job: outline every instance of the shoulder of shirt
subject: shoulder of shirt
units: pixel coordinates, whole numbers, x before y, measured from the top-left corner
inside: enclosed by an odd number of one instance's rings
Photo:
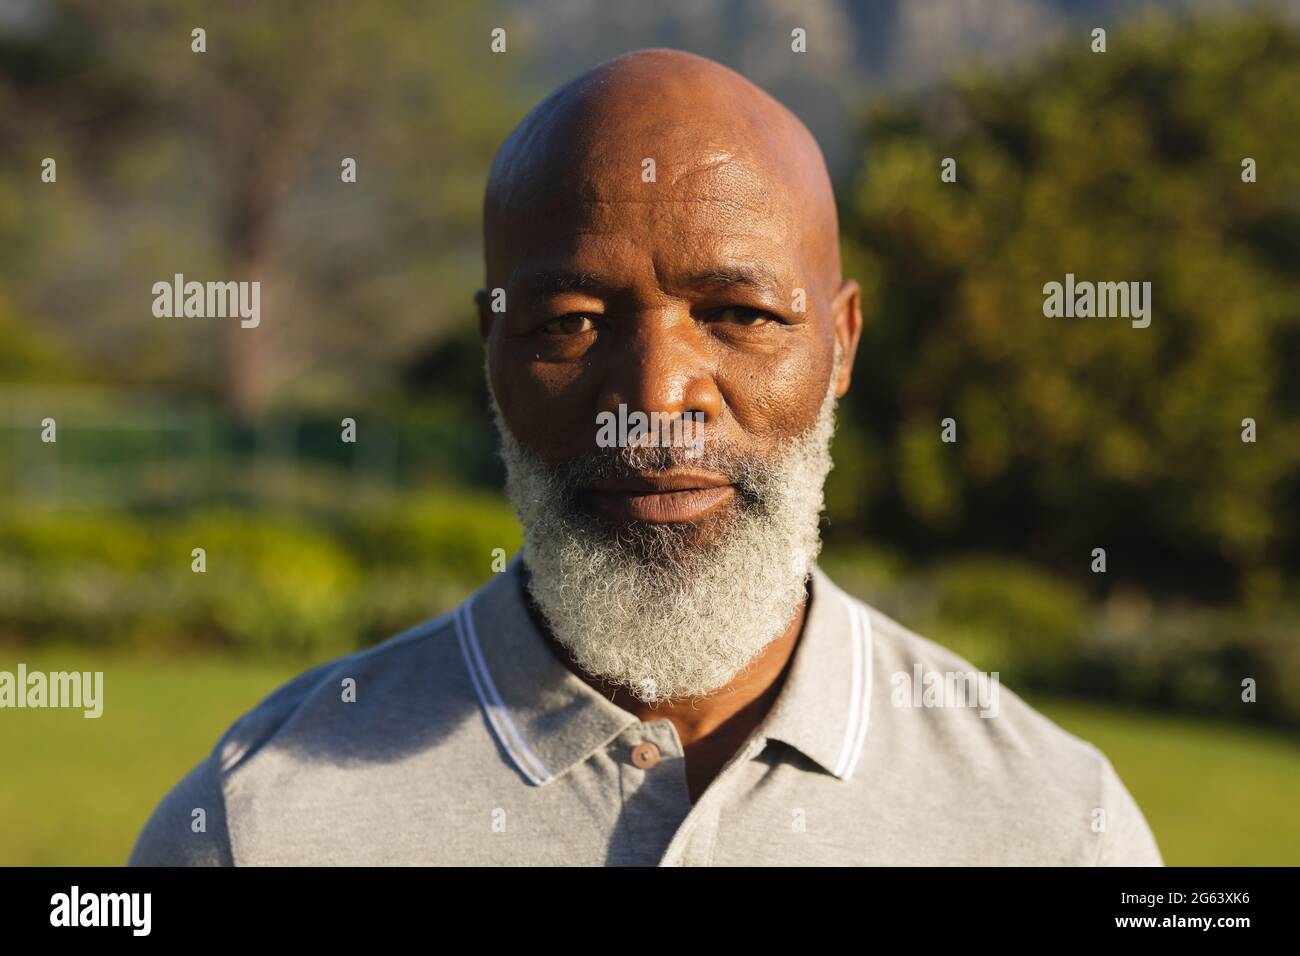
[[[323,694],[338,695],[343,677],[361,678],[379,673],[395,678],[409,672],[407,665],[411,656],[444,637],[455,627],[454,610],[426,621],[388,638],[373,646],[323,663],[309,669],[276,689],[234,722],[217,742],[212,755],[222,776],[229,775],[263,748],[313,700]]]
[[[416,669],[409,666],[422,649],[433,647],[455,623],[450,612],[413,627],[370,648],[314,666],[272,692],[228,728],[205,758],[165,795],[151,815],[134,844],[128,863],[134,866],[157,866],[234,865],[225,805],[233,773],[258,755],[308,707],[327,693],[338,699],[340,677],[353,675],[373,688],[381,688],[385,682],[392,686]],[[201,831],[193,830],[191,815],[198,806],[208,810],[207,827]],[[384,698],[383,692],[368,696]],[[454,638],[446,645],[455,648]],[[420,676],[428,677],[427,667]]]
[[[983,718],[976,707],[920,709],[915,715],[925,727],[925,738],[934,746],[964,756],[1018,777],[1035,779],[1074,794],[1100,794],[1113,770],[1106,756],[1094,745],[1066,731],[998,681],[997,717]],[[847,594],[848,598],[864,610],[871,622],[876,691],[885,707],[891,706],[891,677],[900,671],[911,676],[918,663],[924,672],[980,674],[981,669],[948,648],[918,634],[872,606]]]
[[[979,673],[980,669],[949,649],[914,632],[868,604],[845,595],[865,612],[871,623],[875,689],[882,709],[872,720],[884,758],[876,762],[877,773],[893,779],[904,790],[918,778],[981,802],[984,807],[1007,811],[1017,824],[1007,838],[1022,841],[1035,833],[1053,862],[1117,865],[1161,865],[1162,860],[1150,828],[1107,757],[1098,748],[1063,729],[999,682],[996,718],[981,718],[977,707],[909,709],[910,719],[890,720],[892,675],[902,671],[914,680],[916,664],[924,671]],[[1093,829],[1102,810],[1100,835]]]

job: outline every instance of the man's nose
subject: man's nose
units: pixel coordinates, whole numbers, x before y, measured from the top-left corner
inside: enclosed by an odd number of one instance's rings
[[[627,412],[659,413],[674,418],[698,413],[705,424],[715,422],[721,413],[723,401],[714,377],[714,359],[690,317],[639,316],[635,328],[621,348],[617,357],[609,366],[600,397],[598,411],[617,412],[620,404],[626,406]]]

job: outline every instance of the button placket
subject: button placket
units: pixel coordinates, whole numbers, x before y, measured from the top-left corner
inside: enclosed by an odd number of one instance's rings
[[[755,736],[731,758],[682,822],[660,861],[660,866],[711,866],[716,847],[722,807],[726,800],[735,795],[728,789],[735,785],[735,777],[741,766],[754,759],[766,747],[766,737]]]

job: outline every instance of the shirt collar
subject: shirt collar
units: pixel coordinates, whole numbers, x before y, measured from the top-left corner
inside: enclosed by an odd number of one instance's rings
[[[871,620],[864,605],[847,595],[818,567],[814,565],[810,585],[810,601],[803,629],[786,682],[758,732],[768,739],[777,739],[799,750],[825,770],[843,780],[851,779],[863,747],[870,715],[873,666]]]
[[[551,651],[525,606],[522,552],[453,613],[457,638],[476,694],[497,743],[522,775],[535,785],[543,785],[565,773],[638,723],[638,717],[611,702],[574,674]],[[870,621],[862,606],[842,592],[819,568],[814,568],[806,622],[785,685],[755,735],[793,746],[833,776],[851,778],[866,734],[871,682]]]

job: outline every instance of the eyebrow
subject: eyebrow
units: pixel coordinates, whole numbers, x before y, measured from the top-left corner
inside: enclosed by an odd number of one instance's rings
[[[562,270],[554,271],[548,270],[529,274],[517,279],[520,291],[525,297],[536,298],[575,292],[608,293],[616,290],[616,285],[603,277],[593,273]]]

